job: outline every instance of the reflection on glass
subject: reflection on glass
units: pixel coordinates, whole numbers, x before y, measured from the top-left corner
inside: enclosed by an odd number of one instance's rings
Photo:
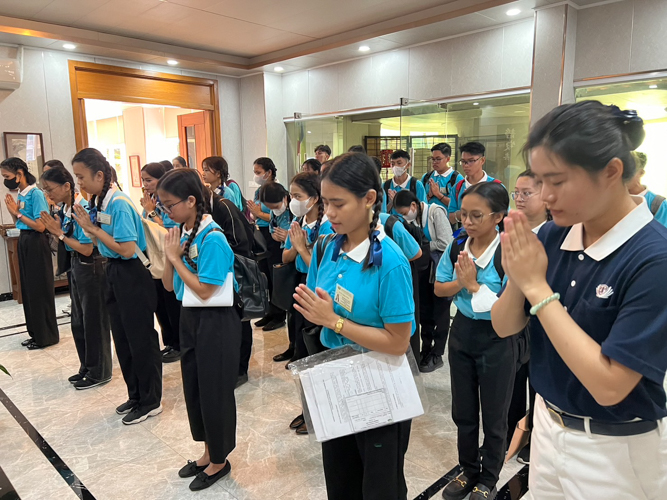
[[[196,154],[195,126],[185,126],[186,132],[187,150],[188,160],[187,158],[188,163],[192,168],[196,168],[198,164]]]
[[[642,179],[642,184],[655,193],[663,195],[667,192],[667,169],[663,168],[664,146],[664,139],[667,135],[667,79],[649,79],[630,82],[583,87],[576,89],[576,100],[596,100],[608,105],[615,105],[622,109],[629,109],[636,110],[638,114],[644,121],[646,136],[638,151],[645,153],[647,157],[646,173]]]

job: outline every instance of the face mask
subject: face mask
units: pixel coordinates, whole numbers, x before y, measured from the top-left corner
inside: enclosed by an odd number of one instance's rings
[[[15,190],[19,188],[19,183],[17,177],[12,178],[14,179],[5,179],[4,182],[5,187],[6,187],[10,190]]]
[[[402,167],[394,166],[396,167],[392,167],[393,173],[395,177],[399,177],[403,176],[406,172],[407,171],[407,167]]]
[[[416,209],[410,209],[407,215],[405,215],[405,219],[409,222],[411,222],[415,221],[417,217],[417,213],[418,213]]]
[[[309,202],[310,202],[311,198],[306,199],[308,200],[301,201],[294,199],[291,200],[289,206],[292,213],[297,217],[302,217],[306,215],[309,211],[311,207],[308,206]]]
[[[258,175],[254,175],[254,182],[259,185],[261,186],[265,184],[267,179],[266,179],[263,177]]]
[[[272,209],[273,214],[276,216],[280,216],[281,215],[286,211],[286,207],[284,203],[283,203],[279,209]]]

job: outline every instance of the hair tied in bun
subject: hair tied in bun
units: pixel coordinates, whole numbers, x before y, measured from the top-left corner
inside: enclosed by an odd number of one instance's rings
[[[643,141],[645,137],[645,132],[643,126],[643,119],[639,116],[635,110],[622,110],[618,107],[612,104],[610,107],[614,116],[618,119],[624,131],[627,135],[631,146],[631,150],[637,149]]]

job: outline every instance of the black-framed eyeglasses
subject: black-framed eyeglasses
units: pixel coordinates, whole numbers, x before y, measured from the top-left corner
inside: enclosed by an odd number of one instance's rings
[[[446,158],[442,157],[434,158],[436,157],[431,157],[427,159],[432,163],[439,163],[446,160]]]
[[[462,167],[469,165],[471,165],[475,163],[482,158],[484,157],[482,156],[476,158],[468,160],[460,160],[459,163]]]
[[[515,191],[511,193],[511,199],[515,201],[519,199],[523,199],[525,201],[537,194],[536,192],[524,191]]]
[[[488,214],[484,214],[476,212],[471,214],[461,211],[461,222],[463,222],[469,218],[472,224],[482,224],[484,217],[496,214],[496,212],[492,212]]]
[[[172,209],[177,205],[186,201],[187,200],[181,200],[168,206],[159,201],[156,203],[156,207],[158,207],[164,212],[168,215],[172,213]]]

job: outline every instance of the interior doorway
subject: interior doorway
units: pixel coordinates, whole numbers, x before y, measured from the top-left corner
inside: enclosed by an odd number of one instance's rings
[[[212,123],[210,112],[205,111],[182,114],[177,117],[178,121],[178,129],[180,156],[185,158],[190,168],[197,168],[201,173],[203,159],[214,154],[213,149],[212,132],[211,127]]]

